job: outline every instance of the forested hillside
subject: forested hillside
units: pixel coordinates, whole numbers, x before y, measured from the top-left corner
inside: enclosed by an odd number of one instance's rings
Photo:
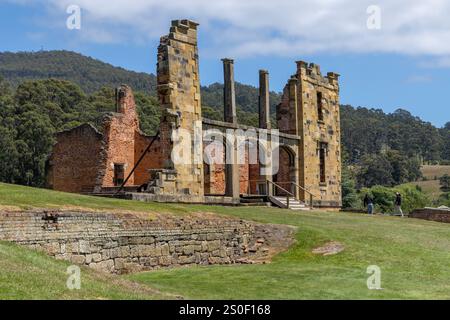
[[[142,130],[152,135],[158,127],[160,111],[155,93],[155,75],[131,72],[69,51],[51,51],[34,53],[0,53],[0,76],[4,77],[0,84],[0,181],[32,185],[44,185],[45,163],[54,141],[54,133],[88,121],[99,128],[103,113],[114,110],[114,87],[124,83],[131,85],[135,93]],[[437,128],[404,110],[400,109],[391,114],[386,114],[382,110],[341,106],[341,119],[344,166],[344,177],[358,188],[379,185],[391,186],[416,180],[421,176],[420,163],[450,163],[450,122],[443,128]],[[236,100],[240,123],[254,125],[258,124],[258,88],[236,83]],[[221,120],[223,116],[223,85],[217,83],[202,88],[203,117]],[[271,97],[272,120],[275,125],[275,108],[281,98],[281,94],[272,92]]]
[[[91,94],[105,87],[113,88],[123,84],[128,84],[136,91],[141,91],[152,96],[156,96],[156,76],[151,74],[132,72],[71,51],[41,51],[37,52],[0,53],[0,76],[7,80],[14,89],[26,80],[37,80],[50,78],[70,81],[76,84],[87,94]],[[241,123],[249,125],[256,125],[258,121],[257,113],[258,109],[258,89],[252,86],[240,84],[236,82],[236,97],[237,109]],[[218,83],[202,88],[202,96],[205,115],[213,120],[220,120],[224,117],[222,112],[223,98],[223,85]],[[273,114],[276,106],[280,100],[280,94],[272,92],[270,97]]]
[[[124,83],[132,86],[134,90],[150,92],[151,94],[155,94],[156,86],[156,77],[151,74],[132,72],[74,52],[68,51],[42,51],[36,52],[0,53],[0,76],[8,80],[13,87],[16,87],[25,80],[31,80],[52,78],[63,80],[69,80],[77,84],[87,93],[91,93],[105,86],[116,87]]]

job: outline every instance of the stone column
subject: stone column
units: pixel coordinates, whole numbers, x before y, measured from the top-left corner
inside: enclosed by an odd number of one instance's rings
[[[269,92],[269,82],[268,71],[264,70],[260,70],[259,73],[259,127],[265,129],[271,129],[270,111]]]
[[[273,182],[273,152],[271,140],[271,136],[267,136],[266,150],[263,151],[266,153],[266,157],[268,152],[270,152],[271,156],[271,161],[269,166],[265,166],[265,170],[268,170],[269,175],[267,173],[264,177],[266,181]],[[273,185],[267,182],[266,185],[267,190],[267,195],[269,196],[273,196]]]
[[[201,100],[199,74],[199,61],[197,43],[197,32],[198,24],[189,20],[173,20],[169,34],[161,38],[157,59],[157,90],[161,107],[160,130],[160,141],[165,169],[170,169],[176,181],[169,181],[170,186],[175,185],[175,190],[169,194],[190,195],[196,202],[201,200],[204,194],[203,177],[202,141],[198,138],[195,144],[191,143],[194,138],[201,137],[202,129]],[[180,161],[173,161],[172,153],[185,157]],[[169,186],[163,190],[169,190]]]
[[[234,61],[231,59],[222,59],[223,63],[224,75],[224,121],[230,123],[237,124],[236,108],[235,95],[234,68]]]
[[[238,202],[240,197],[240,180],[239,171],[240,167],[238,159],[238,150],[237,140],[234,134],[230,132],[230,134],[227,134],[226,157],[226,196],[232,197],[234,201]]]

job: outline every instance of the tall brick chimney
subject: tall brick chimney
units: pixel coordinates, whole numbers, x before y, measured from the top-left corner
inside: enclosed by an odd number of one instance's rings
[[[128,111],[135,112],[135,105],[134,96],[132,91],[130,87],[126,85],[122,85],[118,88],[116,88],[115,92],[116,108],[116,112],[124,114],[130,112]]]

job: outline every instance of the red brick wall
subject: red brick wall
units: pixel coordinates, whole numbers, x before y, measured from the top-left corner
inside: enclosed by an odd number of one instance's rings
[[[244,164],[240,164],[239,169],[240,189],[240,193],[242,194],[246,194],[248,193],[249,181],[249,162],[248,147],[245,148],[245,153]]]
[[[210,150],[206,153],[213,152],[207,155],[215,158],[208,161],[212,162],[208,165],[204,165],[204,182],[205,194],[216,195],[224,195],[226,188],[226,178],[225,153],[224,149],[219,147],[212,151]],[[204,142],[203,145],[204,151],[212,142]],[[222,159],[221,163],[213,163]],[[206,157],[203,161],[207,162]]]
[[[124,96],[118,102],[118,110],[121,113],[115,113],[109,120],[104,123],[104,137],[105,143],[108,147],[104,161],[104,174],[101,180],[102,187],[109,187],[114,186],[114,164],[123,164],[125,171],[125,177],[127,177],[133,168],[135,162],[134,158],[135,154],[135,133],[138,129],[138,120],[133,93],[129,87],[122,86],[121,90],[123,90]],[[134,185],[134,175],[132,175],[126,185]]]
[[[140,164],[136,168],[134,174],[134,181],[135,185],[141,185],[149,182],[150,177],[149,173],[149,169],[161,169],[163,166],[163,156],[161,150],[160,140],[158,139],[153,142],[152,146],[142,160]],[[153,139],[152,137],[145,136],[138,132],[135,132],[135,162],[136,164],[142,154],[147,148]]]
[[[258,194],[257,189],[257,185],[262,182],[259,181],[264,180],[265,180],[265,177],[262,177],[260,174],[260,168],[259,164],[250,164],[249,167],[249,182],[250,186],[251,194]]]
[[[75,129],[58,134],[57,143],[54,148],[49,164],[48,185],[56,190],[72,192],[83,192],[93,191],[94,187],[114,187],[114,164],[123,164],[126,178],[152,139],[141,134],[139,130],[138,120],[133,93],[129,87],[123,85],[117,93],[116,113],[110,114],[103,122],[104,131],[102,135],[89,125],[83,125]],[[126,185],[140,185],[149,181],[148,168],[161,168],[161,154],[159,141],[156,141],[135,172],[130,178]]]
[[[293,169],[290,157],[288,153],[284,148],[280,148],[279,155],[279,169],[274,178],[274,182],[278,184],[281,187],[289,191],[293,190],[290,182],[296,180],[291,176],[291,172]],[[281,195],[287,194],[281,190],[282,189],[277,189],[276,194]]]
[[[102,135],[95,130],[92,126],[86,124],[69,131],[60,132],[57,136],[57,142],[54,147],[50,162],[49,187],[61,191],[78,193],[83,192],[90,192],[94,188],[98,171],[99,157],[102,145]]]

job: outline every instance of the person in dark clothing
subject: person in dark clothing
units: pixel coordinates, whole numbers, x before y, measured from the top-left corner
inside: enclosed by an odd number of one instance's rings
[[[374,210],[373,199],[367,194],[366,193],[364,200],[364,204],[365,208],[367,205],[368,214],[372,215]]]
[[[395,208],[395,213],[400,214],[403,218],[404,216],[401,206],[402,204],[402,197],[400,193],[398,192],[396,192],[396,197],[394,202]]]

